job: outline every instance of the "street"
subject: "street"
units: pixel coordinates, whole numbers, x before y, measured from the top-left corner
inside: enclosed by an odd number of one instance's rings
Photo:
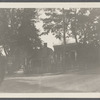
[[[20,74],[19,75],[15,75],[10,77],[6,77],[0,88],[0,92],[3,93],[61,93],[59,92],[64,93],[62,92],[66,93],[70,93],[73,92],[77,93],[78,92],[82,93],[87,92],[100,92],[100,68],[95,69],[80,71],[74,71],[63,74],[60,73],[56,74],[51,74],[51,73],[40,75],[24,76]]]

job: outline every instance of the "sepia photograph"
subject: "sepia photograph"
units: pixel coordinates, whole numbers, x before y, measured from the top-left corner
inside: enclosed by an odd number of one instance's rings
[[[8,7],[4,6],[5,7],[0,6],[0,96],[2,92],[3,93],[100,93],[100,8],[96,7],[88,7],[87,5],[81,7],[81,5],[77,7],[67,6],[67,3],[64,4],[64,6],[60,6],[60,3],[56,3],[55,6],[51,4],[49,7],[45,7],[33,4],[33,6],[29,7],[13,6]]]

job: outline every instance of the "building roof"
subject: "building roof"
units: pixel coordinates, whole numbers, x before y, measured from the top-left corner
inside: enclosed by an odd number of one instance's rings
[[[75,50],[76,50],[77,44],[75,43],[70,43],[65,45],[67,46],[65,47],[66,49],[66,51]],[[60,51],[64,50],[64,45],[54,45],[54,50],[56,51]]]

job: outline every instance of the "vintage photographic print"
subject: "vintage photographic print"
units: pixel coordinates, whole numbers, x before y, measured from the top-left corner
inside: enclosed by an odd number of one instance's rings
[[[44,3],[41,4],[37,3],[30,3],[32,4],[24,3],[20,4],[16,3],[5,3],[1,3],[0,10],[0,95],[10,93],[25,93],[27,96],[27,93],[67,93],[100,93],[100,7],[100,3],[96,4],[98,5],[92,3],[91,5],[85,3],[81,4],[81,3],[76,4],[72,3],[72,5],[67,3],[52,3],[48,4]]]

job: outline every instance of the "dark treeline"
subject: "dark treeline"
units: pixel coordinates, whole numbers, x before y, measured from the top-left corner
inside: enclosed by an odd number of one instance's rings
[[[44,9],[40,9],[30,8],[32,9],[26,8],[10,8],[8,9],[0,9],[0,44],[2,49],[4,49],[5,55],[5,59],[4,63],[6,63],[5,67],[7,74],[11,74],[17,71],[22,68],[23,69],[25,74],[36,73],[36,74],[43,73],[51,72],[64,71],[74,67],[75,66],[83,67],[92,66],[91,68],[99,65],[100,58],[99,54],[100,50],[100,20],[100,9],[96,8],[78,8],[76,9],[72,8],[66,9],[54,8]],[[48,34],[52,34],[58,39],[62,41],[63,41],[62,45],[54,46],[54,51],[47,47],[47,44],[42,45],[42,40],[40,39],[41,35],[46,35]],[[43,20],[43,26],[44,32],[41,33],[37,28],[35,24],[41,20],[42,22]],[[68,39],[69,39],[72,38],[76,41],[74,42],[76,43],[68,44]],[[45,18],[40,18],[41,14],[41,12],[45,14]]]

